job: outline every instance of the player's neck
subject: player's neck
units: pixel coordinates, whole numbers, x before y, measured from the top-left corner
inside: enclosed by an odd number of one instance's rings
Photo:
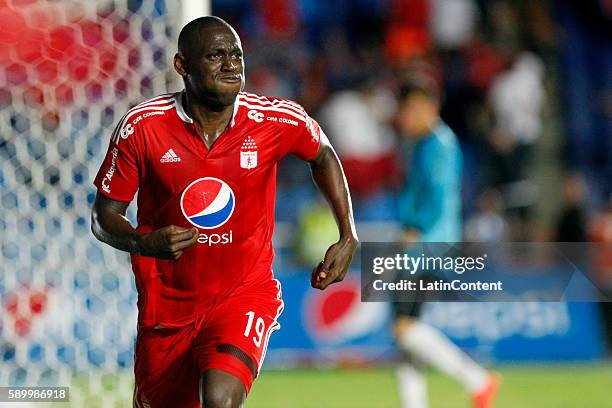
[[[200,135],[209,147],[211,146],[227,127],[231,119],[233,112],[234,105],[219,107],[213,107],[206,104],[197,102],[194,98],[190,98],[188,93],[183,93],[183,101],[187,115],[192,118]]]
[[[433,134],[440,124],[441,120],[439,116],[434,117],[436,118],[431,118],[423,127],[419,133],[418,138],[418,139],[422,139],[427,138]]]

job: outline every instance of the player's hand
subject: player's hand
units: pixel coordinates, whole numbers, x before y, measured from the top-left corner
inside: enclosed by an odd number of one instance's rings
[[[323,261],[313,268],[311,279],[311,283],[312,287],[322,290],[333,283],[342,281],[346,275],[358,242],[355,237],[350,237],[345,239],[341,239],[336,243],[329,247],[326,253]]]
[[[145,233],[138,238],[138,246],[140,255],[164,259],[170,259],[175,260],[179,258],[185,249],[190,247],[196,243],[199,235],[197,228],[186,228],[173,225],[161,228],[149,233]]]

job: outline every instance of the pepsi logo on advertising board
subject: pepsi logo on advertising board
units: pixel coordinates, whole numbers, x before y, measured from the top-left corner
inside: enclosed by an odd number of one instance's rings
[[[387,321],[389,312],[387,304],[380,302],[361,302],[360,283],[358,279],[350,278],[342,282],[331,285],[323,291],[312,291],[304,300],[304,317],[306,328],[312,338],[318,343],[331,344],[340,344],[375,335],[380,331]]]

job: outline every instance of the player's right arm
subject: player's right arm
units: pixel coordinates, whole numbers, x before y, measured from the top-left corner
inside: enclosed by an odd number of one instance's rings
[[[330,205],[337,223],[339,240],[328,248],[321,262],[313,268],[311,276],[311,287],[323,290],[331,284],[342,281],[346,276],[358,243],[358,239],[355,226],[349,189],[340,161],[329,141],[315,120],[311,118],[302,110],[304,120],[300,128],[291,131],[288,137],[284,138],[286,150],[309,162],[314,183]]]
[[[186,228],[170,225],[151,232],[139,232],[131,225],[126,217],[126,211],[135,194],[139,187],[141,171],[144,161],[141,155],[144,136],[138,127],[126,120],[131,117],[127,114],[125,119],[121,120],[111,138],[107,154],[94,182],[98,190],[91,214],[91,225],[93,234],[101,241],[110,245],[117,249],[146,256],[167,259],[176,259],[181,256],[183,250],[196,243],[198,237],[197,228]]]
[[[185,249],[195,244],[198,237],[197,228],[185,228],[173,225],[164,227],[149,233],[139,233],[129,222],[125,216],[129,203],[113,200],[98,192],[92,210],[91,218],[92,222],[92,232],[97,239],[108,244],[117,249],[146,256],[165,259],[178,259]]]

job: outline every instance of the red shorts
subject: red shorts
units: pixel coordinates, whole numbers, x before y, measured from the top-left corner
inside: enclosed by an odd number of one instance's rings
[[[242,381],[248,393],[264,359],[268,342],[272,332],[281,327],[276,320],[284,308],[281,298],[280,281],[270,280],[264,285],[244,288],[219,302],[192,324],[177,328],[152,328],[138,329],[135,352],[135,377],[134,406],[146,408],[165,407],[200,407],[199,396],[199,382],[201,374],[210,369],[218,369],[233,375]]]

